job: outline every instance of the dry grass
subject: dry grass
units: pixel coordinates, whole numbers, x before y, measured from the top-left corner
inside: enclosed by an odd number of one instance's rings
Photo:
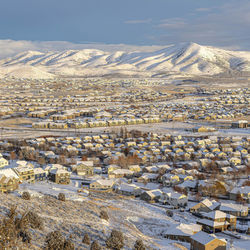
[[[20,126],[26,124],[32,124],[33,120],[34,119],[24,118],[12,118],[8,119],[0,121],[0,126],[7,127],[15,127]]]
[[[31,229],[32,237],[31,245],[26,249],[41,249],[43,246],[45,241],[46,235],[52,231],[59,230],[64,237],[68,238],[69,234],[74,235],[72,240],[76,247],[80,249],[87,249],[86,246],[82,242],[83,237],[86,232],[94,239],[98,239],[99,242],[104,242],[105,239],[101,232],[103,228],[99,226],[100,222],[99,216],[100,212],[99,206],[85,202],[76,202],[68,201],[63,203],[54,198],[46,196],[43,198],[33,198],[29,201],[10,195],[0,194],[0,206],[1,216],[8,213],[9,208],[13,206],[17,206],[17,212],[21,214],[28,210],[32,210],[32,212],[37,213],[44,221],[44,230],[35,229]],[[35,220],[36,228],[39,220]],[[30,214],[30,218],[34,218],[33,214]]]

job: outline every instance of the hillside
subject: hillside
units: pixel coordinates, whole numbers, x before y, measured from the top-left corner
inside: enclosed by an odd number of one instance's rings
[[[29,51],[20,53],[12,57],[0,60],[0,73],[2,77],[6,77],[10,76],[28,78],[51,78],[54,76],[101,76],[113,74],[119,74],[129,76],[139,76],[150,77],[156,75],[162,75],[172,73],[178,73],[190,75],[213,75],[230,72],[233,73],[250,71],[250,52],[229,51],[213,47],[203,46],[193,43],[183,43],[175,45],[170,45],[163,49],[150,52],[142,52],[138,51],[132,52],[126,52],[122,51],[110,52],[95,49],[73,50],[68,50],[61,52],[57,52],[53,51],[47,52]]]
[[[121,197],[115,194],[104,194],[94,193],[87,197],[83,198],[82,201],[76,201],[68,200],[65,202],[60,201],[53,197],[40,194],[39,197],[34,197],[27,201],[21,198],[11,194],[0,194],[1,209],[0,212],[0,218],[8,213],[9,209],[13,206],[17,206],[18,215],[28,211],[33,211],[41,217],[44,222],[44,230],[34,229],[29,230],[32,236],[31,245],[19,244],[22,249],[42,249],[47,234],[52,231],[59,230],[67,239],[71,234],[71,238],[75,245],[76,249],[90,249],[87,245],[83,244],[82,240],[85,233],[88,233],[92,240],[97,240],[104,247],[105,241],[109,236],[112,229],[116,229],[122,231],[124,235],[125,243],[124,249],[132,249],[135,242],[138,238],[142,239],[149,249],[180,249],[177,244],[167,239],[163,239],[159,234],[167,229],[171,225],[176,224],[176,222],[165,214],[165,209],[159,208],[141,201],[127,198],[121,199]],[[109,217],[109,222],[100,218],[100,210],[107,210]]]

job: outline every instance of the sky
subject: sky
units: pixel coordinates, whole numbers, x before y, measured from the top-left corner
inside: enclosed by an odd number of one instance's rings
[[[47,46],[53,48],[57,46],[60,48],[75,47],[80,44],[96,44],[101,45],[120,44],[141,46],[144,45],[165,45],[183,42],[195,42],[200,44],[228,48],[238,50],[250,50],[250,0],[0,0],[0,38],[5,47],[1,47],[0,41],[0,49],[7,49],[8,42],[14,42],[15,46],[19,47],[31,45],[36,46],[40,43],[41,46]],[[66,41],[65,43],[54,41]]]

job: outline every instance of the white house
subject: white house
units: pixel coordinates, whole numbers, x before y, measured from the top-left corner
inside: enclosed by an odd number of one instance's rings
[[[170,191],[168,192],[163,192],[162,196],[161,196],[160,200],[162,203],[166,203],[173,206],[179,206],[184,207],[186,206],[188,201],[188,197],[186,195],[175,192]]]

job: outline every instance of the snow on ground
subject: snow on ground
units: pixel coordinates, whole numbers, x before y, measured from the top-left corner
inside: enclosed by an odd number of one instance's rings
[[[90,191],[90,196],[82,196],[77,191],[79,188],[79,181],[71,181],[71,185],[61,185],[45,181],[40,183],[30,184],[21,184],[18,193],[16,192],[18,196],[24,191],[29,191],[33,196],[40,197],[47,195],[57,197],[59,193],[64,193],[67,199],[73,201],[87,202],[101,208],[106,207],[110,218],[108,222],[104,220],[101,220],[102,228],[107,236],[112,228],[115,228],[123,232],[126,240],[133,244],[139,237],[144,241],[146,245],[154,249],[189,249],[190,247],[189,243],[185,243],[164,238],[164,234],[168,229],[181,223],[189,224],[192,223],[196,223],[198,218],[192,215],[187,211],[182,212],[178,209],[173,210],[174,214],[172,218],[166,215],[166,206],[158,204],[150,204],[138,199],[135,199],[118,195],[113,193]],[[235,249],[239,250],[248,249],[248,245],[250,241],[250,237],[244,234],[240,234],[243,238],[239,240],[219,232],[216,237],[225,238],[228,242],[228,249]]]
[[[26,51],[9,58],[0,60],[0,73],[5,76],[25,77],[36,78],[49,78],[53,77],[52,72],[58,75],[79,76],[101,76],[108,74],[118,73],[128,75],[140,75],[146,77],[153,75],[161,75],[169,72],[186,75],[212,75],[227,71],[231,69],[240,71],[249,70],[250,60],[249,62],[250,52],[234,52],[200,45],[193,43],[182,43],[168,46],[163,49],[149,52],[140,52],[136,51],[132,52],[118,51],[110,52],[93,49],[75,50],[38,52],[39,51]],[[242,62],[239,68],[235,62]],[[11,70],[14,66],[15,70]],[[9,74],[5,72],[11,71]]]
[[[79,182],[75,181],[71,182],[71,184],[69,185],[62,185],[49,182],[45,181],[42,182],[38,182],[33,184],[30,184],[26,183],[20,184],[19,188],[16,192],[17,196],[18,195],[22,194],[22,192],[27,191],[33,196],[37,197],[41,197],[44,195],[49,195],[55,197],[57,197],[59,193],[64,193],[66,198],[66,199],[74,201],[81,201],[85,200],[88,195],[87,189],[85,193],[78,193],[77,191],[79,188]]]
[[[250,236],[242,234],[241,235],[240,233],[241,239],[231,238],[223,233],[216,233],[216,235],[217,237],[226,239],[228,243],[227,249],[234,250],[245,250],[249,249],[250,240]]]
[[[100,205],[108,207],[112,212],[112,218],[110,221],[113,227],[117,228],[122,231],[127,235],[128,235],[136,240],[135,234],[140,236],[146,243],[155,249],[178,249],[180,248],[173,243],[177,243],[182,246],[189,248],[187,244],[170,240],[163,237],[164,232],[170,227],[178,223],[173,219],[166,215],[166,209],[161,207],[156,206],[137,199],[120,199],[101,201]]]

